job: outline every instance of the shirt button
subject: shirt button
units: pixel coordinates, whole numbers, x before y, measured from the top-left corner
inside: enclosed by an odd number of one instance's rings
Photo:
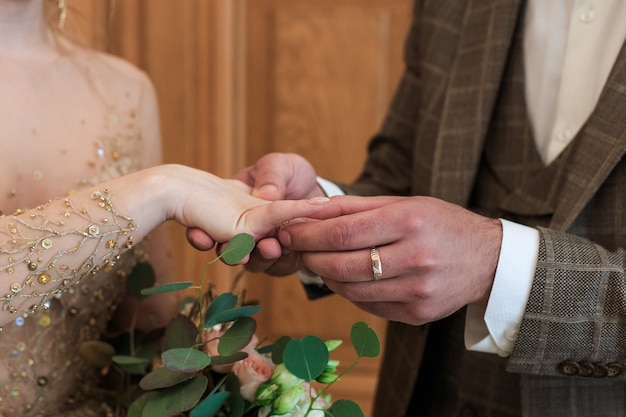
[[[594,17],[594,13],[593,9],[589,6],[584,10],[580,13],[579,18],[581,22],[586,23],[590,23],[593,21]]]
[[[557,133],[556,138],[559,142],[564,142],[568,141],[571,137],[571,132],[569,129],[565,129]]]

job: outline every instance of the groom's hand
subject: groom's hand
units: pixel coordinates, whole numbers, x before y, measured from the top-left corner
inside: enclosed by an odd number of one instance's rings
[[[307,160],[297,154],[277,153],[270,153],[259,159],[256,163],[241,170],[233,177],[250,187],[252,196],[268,200],[307,199],[325,195],[317,183],[315,170]],[[297,254],[282,247],[276,238],[269,237],[259,240],[246,266],[252,271],[265,272],[272,275],[281,276],[292,274],[302,267],[301,263]],[[187,240],[196,248],[200,250],[209,250],[215,246],[215,242],[207,235],[198,229],[187,229]]]
[[[261,198],[270,200],[291,199],[306,199],[325,195],[317,184],[315,170],[307,160],[297,154],[277,153],[271,153],[262,157],[254,164],[241,170],[233,177],[252,187],[252,195]],[[277,276],[290,275],[303,267],[297,253],[282,247],[276,238],[269,237],[259,241],[254,249],[246,266],[252,271],[263,272]]]
[[[278,237],[283,246],[297,252],[304,265],[322,278],[329,289],[351,301],[363,310],[390,320],[417,325],[443,318],[470,303],[485,303],[490,293],[501,246],[502,232],[500,221],[478,215],[459,206],[429,197],[366,197],[345,196],[332,198],[316,216],[325,220],[288,223],[280,229]],[[380,275],[374,275],[375,257],[380,257]],[[374,247],[378,254],[371,252]]]

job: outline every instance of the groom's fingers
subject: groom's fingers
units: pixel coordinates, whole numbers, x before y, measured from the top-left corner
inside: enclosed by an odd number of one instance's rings
[[[396,241],[406,232],[402,220],[406,215],[406,211],[398,204],[388,204],[381,207],[372,207],[368,210],[345,214],[337,217],[321,220],[310,220],[306,222],[293,222],[281,227],[277,237],[283,246],[294,251],[313,252],[351,251],[383,245]]]
[[[288,170],[288,166],[284,164],[276,164],[270,163],[272,159],[265,158],[269,160],[265,164],[261,160],[254,165],[246,168],[236,174],[233,178],[246,184],[251,188],[250,192],[253,196],[267,200],[280,200],[286,198],[287,186],[287,181],[291,174]]]
[[[215,246],[215,242],[207,233],[202,230],[198,228],[187,228],[186,233],[186,237],[189,243],[195,248],[202,251],[207,251],[211,249]]]

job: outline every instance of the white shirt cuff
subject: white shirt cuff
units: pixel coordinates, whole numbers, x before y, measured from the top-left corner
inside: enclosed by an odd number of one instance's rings
[[[504,357],[510,355],[517,340],[519,330],[529,295],[535,273],[539,244],[539,234],[536,229],[501,219],[503,233],[501,249],[493,285],[486,309],[475,305],[468,305],[465,330],[465,344],[467,349],[481,352],[494,353]]]
[[[320,286],[324,285],[324,283],[320,276],[305,268],[304,268],[296,272],[296,274],[303,285],[315,285]]]
[[[317,183],[322,189],[325,193],[327,197],[339,196],[340,195],[345,195],[345,193],[338,185],[333,182],[321,177],[317,177]]]

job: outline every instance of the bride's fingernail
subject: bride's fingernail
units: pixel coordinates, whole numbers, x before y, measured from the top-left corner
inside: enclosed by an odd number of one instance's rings
[[[323,204],[328,202],[329,200],[330,202],[330,198],[326,197],[316,197],[309,199],[309,202],[313,204]]]

